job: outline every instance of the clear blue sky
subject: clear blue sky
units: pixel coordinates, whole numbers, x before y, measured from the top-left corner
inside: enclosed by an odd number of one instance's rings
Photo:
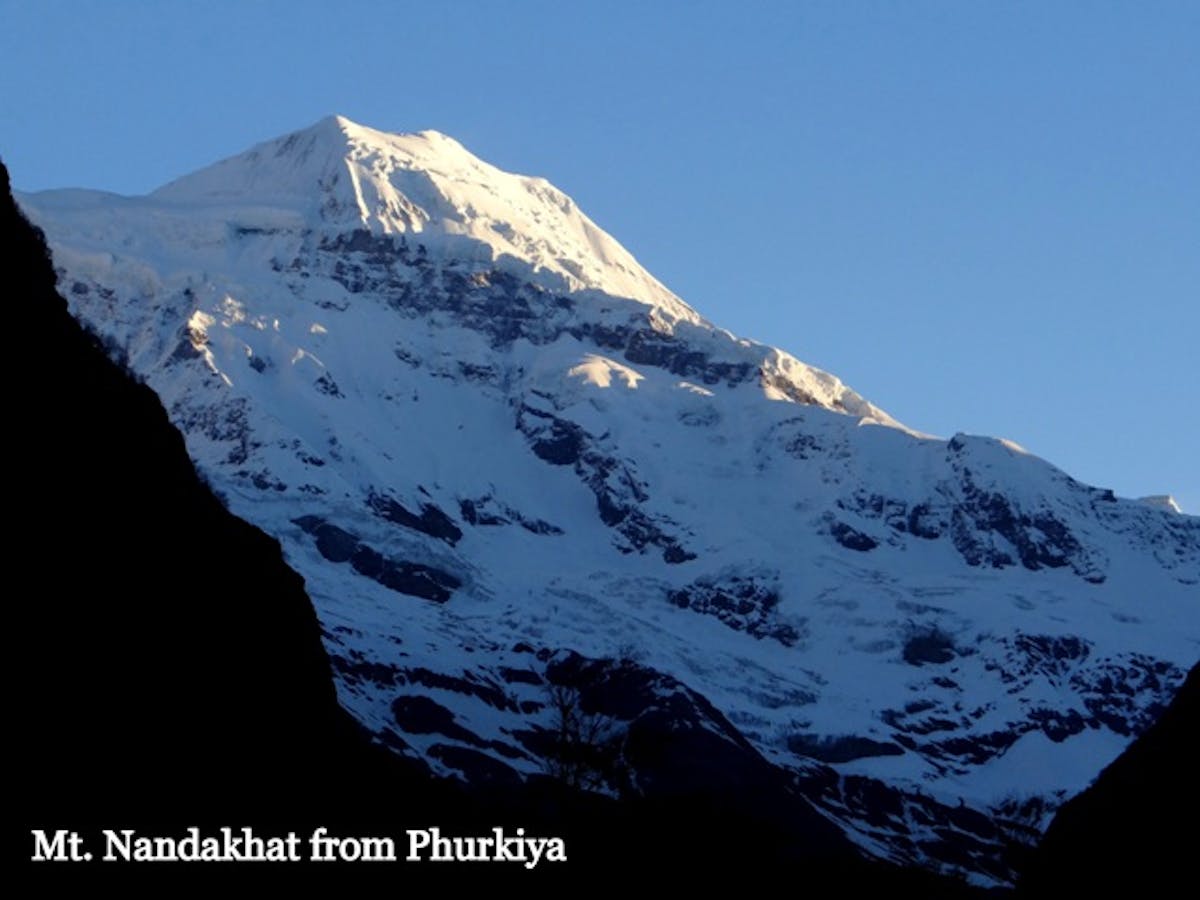
[[[783,347],[839,376],[907,424],[942,436],[961,431],[1008,436],[1081,479],[1129,495],[1172,491],[1190,513],[1200,509],[1200,2],[979,2],[498,2],[20,2],[0,0],[0,151],[22,190],[81,185],[134,194],[334,112],[384,130],[439,129],[502,168],[548,177],[699,312],[737,333]]]

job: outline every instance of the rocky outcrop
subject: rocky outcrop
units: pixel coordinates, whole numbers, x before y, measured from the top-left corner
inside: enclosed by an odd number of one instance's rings
[[[744,632],[758,638],[768,638],[789,647],[795,645],[801,638],[800,624],[782,620],[776,610],[780,599],[778,587],[771,573],[752,573],[726,572],[718,576],[702,578],[683,588],[671,592],[667,600],[674,606],[704,615],[713,616],[731,629]]]
[[[354,534],[311,514],[294,520],[305,532],[313,536],[317,551],[327,560],[336,564],[349,563],[354,571],[393,591],[441,603],[445,603],[462,583],[456,575],[422,563],[390,558],[361,540]],[[434,522],[441,524],[441,519],[434,518]]]

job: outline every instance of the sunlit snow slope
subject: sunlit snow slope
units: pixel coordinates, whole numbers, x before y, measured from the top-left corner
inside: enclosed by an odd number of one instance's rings
[[[143,198],[64,190],[19,197],[48,235],[72,310],[161,395],[198,465],[235,512],[277,536],[317,606],[345,705],[391,748],[466,779],[526,777],[545,770],[546,681],[590,658],[589,678],[630,684],[668,710],[687,700],[691,724],[758,755],[871,853],[964,872],[982,884],[1008,881],[1012,843],[1031,840],[1063,797],[1082,788],[1157,714],[1200,655],[1200,519],[1086,486],[1006,441],[960,435],[946,442],[911,432],[832,377],[779,350],[737,338],[701,319],[547,181],[500,172],[437,132],[392,136],[334,117],[176,181]],[[652,791],[650,774],[631,763],[602,790]],[[220,590],[222,560],[198,559],[192,573]],[[618,730],[644,714],[626,704],[609,712]]]

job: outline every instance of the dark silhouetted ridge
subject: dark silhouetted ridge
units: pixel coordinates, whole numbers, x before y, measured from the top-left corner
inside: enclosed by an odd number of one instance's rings
[[[1163,716],[1101,774],[1095,783],[1062,807],[1030,860],[1019,886],[1022,894],[1030,896],[1077,896],[1093,890],[1119,896],[1172,896],[1196,882],[1195,859],[1200,833],[1196,818],[1200,803],[1200,665],[1195,666]]]

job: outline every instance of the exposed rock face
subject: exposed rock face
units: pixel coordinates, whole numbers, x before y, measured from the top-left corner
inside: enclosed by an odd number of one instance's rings
[[[388,558],[347,531],[325,521],[319,517],[309,515],[294,520],[296,524],[314,537],[316,548],[323,558],[333,563],[349,563],[354,571],[393,591],[442,603],[448,600],[461,583],[454,575],[420,563]],[[433,520],[441,528],[441,518]]]

